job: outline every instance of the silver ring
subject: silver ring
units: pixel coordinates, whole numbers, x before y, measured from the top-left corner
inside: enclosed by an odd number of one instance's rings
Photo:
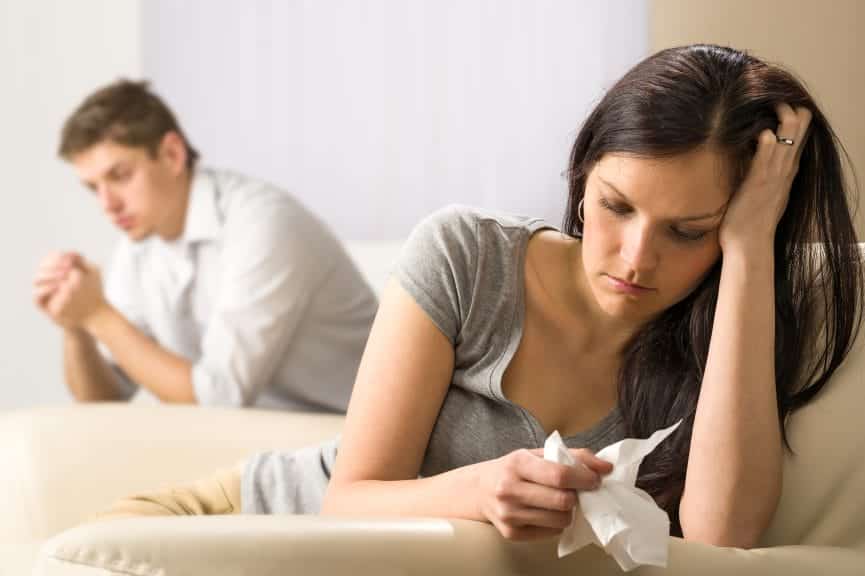
[[[794,144],[794,140],[789,138],[785,138],[780,136],[776,136],[777,140],[778,143],[782,143],[786,145],[793,146]]]

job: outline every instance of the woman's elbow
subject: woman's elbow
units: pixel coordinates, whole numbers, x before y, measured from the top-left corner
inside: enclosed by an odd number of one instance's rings
[[[335,483],[331,480],[322,499],[320,514],[323,515],[334,515],[338,514],[340,509],[339,503],[346,488],[345,483]]]
[[[688,541],[692,541],[719,547],[749,549],[757,547],[771,519],[771,515],[763,514],[762,517],[736,518],[729,517],[725,519],[713,518],[708,514],[689,514],[680,508],[680,520],[683,538]]]
[[[780,481],[776,488],[758,498],[720,509],[708,509],[693,500],[689,501],[683,498],[679,507],[679,518],[684,540],[699,542],[714,546],[747,549],[758,547],[765,531],[769,527],[780,500]]]
[[[748,549],[755,548],[758,544],[763,531],[756,530],[728,529],[724,529],[717,527],[702,525],[698,526],[686,526],[683,522],[682,531],[684,540],[707,544],[712,546]]]

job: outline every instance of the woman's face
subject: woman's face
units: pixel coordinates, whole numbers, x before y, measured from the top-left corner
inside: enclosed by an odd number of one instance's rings
[[[603,313],[629,323],[647,321],[684,298],[695,289],[719,257],[718,230],[730,193],[721,157],[715,152],[702,148],[695,151],[665,159],[648,159],[613,153],[606,154],[594,166],[587,177],[583,210],[582,264],[591,292]]]

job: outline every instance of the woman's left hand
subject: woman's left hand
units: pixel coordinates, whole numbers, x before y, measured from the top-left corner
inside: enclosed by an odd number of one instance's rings
[[[733,194],[719,230],[719,242],[724,252],[735,249],[748,250],[755,245],[772,246],[777,225],[787,205],[792,182],[797,172],[804,142],[812,116],[811,110],[803,107],[794,108],[783,102],[775,108],[780,122],[776,133],[768,129],[760,132],[757,149],[748,172],[740,188]],[[779,138],[794,140],[792,145],[781,142]]]

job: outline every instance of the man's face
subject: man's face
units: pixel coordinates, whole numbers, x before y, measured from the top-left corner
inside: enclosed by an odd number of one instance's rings
[[[160,231],[171,218],[170,212],[176,204],[172,196],[176,194],[176,165],[164,156],[162,146],[154,159],[146,148],[129,147],[109,141],[103,141],[72,157],[71,162],[83,184],[92,191],[99,201],[105,213],[114,225],[126,233],[131,240],[138,241]]]
[[[609,315],[632,321],[644,322],[686,297],[702,280],[720,256],[718,231],[730,193],[727,186],[720,155],[701,149],[693,152],[661,160],[637,158],[616,154],[605,155],[590,172],[586,185],[584,208],[583,264],[591,288],[600,307]]]

